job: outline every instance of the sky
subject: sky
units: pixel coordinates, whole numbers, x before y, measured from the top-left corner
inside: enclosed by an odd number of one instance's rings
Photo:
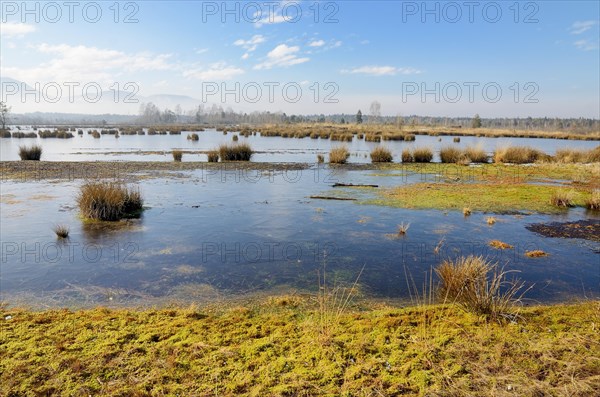
[[[208,107],[215,105],[243,112],[266,111],[299,114],[370,113],[373,101],[379,102],[381,115],[471,116],[477,113],[484,117],[577,117],[600,118],[600,1],[416,1],[309,1],[100,1],[42,2],[2,1],[0,11],[0,73],[2,99],[16,112],[51,111],[70,113],[102,113],[137,114],[142,103],[153,102],[159,106],[188,111],[202,104]]]

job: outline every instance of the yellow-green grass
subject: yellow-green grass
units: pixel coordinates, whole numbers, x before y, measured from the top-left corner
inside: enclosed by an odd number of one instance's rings
[[[383,170],[394,171],[401,171],[403,175],[412,173],[433,174],[441,176],[458,177],[463,181],[484,181],[497,182],[501,181],[516,182],[554,180],[576,181],[580,184],[590,183],[600,186],[596,181],[600,180],[600,164],[566,164],[540,163],[532,165],[483,164],[472,167],[467,167],[455,164],[431,163],[416,164],[408,162],[409,163],[395,163],[381,164],[377,167]],[[398,176],[394,173],[381,174],[377,173],[373,176]]]
[[[517,325],[491,322],[451,305],[426,305],[401,309],[373,304],[360,310],[354,306],[340,315],[338,324],[325,337],[320,331],[320,312],[313,301],[292,296],[272,298],[266,301],[232,308],[181,308],[138,310],[112,310],[101,308],[80,311],[52,310],[38,312],[21,309],[1,309],[0,380],[3,395],[258,395],[295,395],[299,396],[342,395],[470,396],[513,395],[526,396],[545,395],[594,396],[600,375],[600,345],[597,338],[600,303],[593,301],[570,305],[523,307]]]
[[[498,213],[525,212],[556,213],[565,210],[551,204],[551,198],[557,192],[562,191],[566,188],[556,186],[527,184],[523,183],[508,184],[466,183],[462,184],[444,183],[417,183],[393,188],[380,191],[377,198],[366,200],[366,204],[384,205],[394,207],[419,209],[463,210],[466,206],[472,211],[478,211]],[[591,193],[583,190],[570,190],[572,195],[572,201],[575,206],[584,206],[587,198],[591,197]]]

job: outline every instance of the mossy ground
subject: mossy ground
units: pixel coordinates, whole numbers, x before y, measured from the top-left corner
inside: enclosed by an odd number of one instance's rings
[[[584,190],[551,185],[542,185],[519,183],[416,183],[380,191],[377,198],[366,200],[366,204],[384,205],[403,208],[425,209],[460,210],[467,206],[473,211],[479,211],[499,213],[526,212],[555,213],[566,210],[550,204],[553,194],[562,191],[572,193],[574,206],[584,206],[586,198],[591,197],[591,192]]]
[[[177,395],[192,396],[227,395],[321,395],[370,396],[374,395],[443,396],[539,396],[543,395],[594,396],[600,386],[600,345],[598,337],[600,322],[600,302],[523,308],[518,323],[502,324],[487,321],[448,305],[396,308],[373,303],[348,308],[334,321],[323,322],[319,306],[309,298],[282,296],[234,307],[178,308],[136,310],[129,309],[53,310],[38,312],[22,309],[2,308],[0,343],[0,396],[35,395]]]

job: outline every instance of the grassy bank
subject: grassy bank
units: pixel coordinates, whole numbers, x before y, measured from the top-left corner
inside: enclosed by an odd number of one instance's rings
[[[503,213],[519,211],[549,213],[564,211],[564,209],[553,204],[551,199],[558,193],[568,194],[572,199],[573,206],[585,206],[586,200],[591,198],[591,192],[563,187],[547,185],[537,185],[521,183],[502,183],[498,184],[484,183],[415,183],[417,184],[404,185],[379,192],[378,197],[367,201],[368,204],[384,205],[403,208],[424,209],[461,210],[466,207],[476,211]]]
[[[600,346],[597,335],[600,318],[600,302],[523,308],[518,323],[504,324],[489,322],[451,306],[425,306],[399,309],[373,303],[345,310],[336,320],[325,323],[317,304],[308,298],[288,297],[273,298],[239,307],[138,310],[111,310],[100,308],[82,311],[61,310],[37,312],[19,309],[3,309],[0,339],[0,381],[3,395],[239,395],[406,395],[413,396],[516,395],[523,396],[546,395],[592,396],[600,383]]]

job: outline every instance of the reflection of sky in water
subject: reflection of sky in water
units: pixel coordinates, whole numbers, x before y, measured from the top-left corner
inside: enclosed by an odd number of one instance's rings
[[[136,304],[153,299],[213,300],[239,293],[267,291],[290,292],[317,288],[317,269],[325,267],[331,281],[352,282],[364,265],[360,282],[365,293],[384,298],[408,298],[407,273],[420,288],[426,273],[443,258],[478,253],[520,273],[514,275],[536,285],[527,296],[543,301],[563,299],[567,296],[598,297],[600,284],[598,244],[581,240],[544,238],[526,230],[525,225],[536,222],[577,220],[591,216],[581,209],[573,209],[564,215],[497,216],[498,222],[491,227],[486,224],[486,214],[476,213],[466,219],[460,212],[420,211],[361,205],[352,202],[313,200],[308,196],[332,191],[331,182],[396,184],[401,177],[373,178],[370,171],[338,171],[325,182],[328,170],[305,170],[296,175],[277,173],[256,178],[242,177],[229,170],[226,174],[199,170],[184,172],[185,178],[147,179],[139,183],[148,209],[141,218],[105,226],[80,221],[74,202],[80,182],[3,182],[1,208],[2,259],[0,271],[0,287],[4,299],[31,295],[39,301],[66,304],[121,302]],[[68,242],[58,244],[51,227],[58,223],[70,225],[71,233]],[[491,239],[499,239],[515,246],[513,250],[497,251],[486,245]],[[334,189],[341,194],[364,198],[370,194],[369,189]],[[548,258],[526,259],[524,252],[531,249],[542,249],[550,254]],[[396,237],[397,225],[411,223],[406,237]]]
[[[117,139],[112,135],[104,135],[98,140],[87,134],[88,129],[84,129],[84,136],[79,136],[75,133],[75,137],[71,139],[42,138],[2,139],[0,147],[0,161],[18,160],[18,146],[38,143],[43,146],[43,159],[50,161],[122,160],[147,161],[172,161],[171,149],[180,149],[194,151],[206,151],[214,149],[220,144],[232,142],[233,132],[226,135],[213,129],[198,133],[200,137],[199,141],[187,140],[188,131],[178,135],[122,135]],[[347,145],[352,154],[349,161],[359,163],[370,162],[369,153],[378,143],[355,139],[351,142],[344,142],[306,138],[300,139],[292,138],[251,136],[247,138],[240,136],[239,142],[249,142],[256,153],[251,160],[259,162],[315,162],[317,153],[327,154],[331,147]],[[461,143],[455,144],[452,136],[441,137],[418,135],[415,142],[387,141],[381,143],[393,151],[395,161],[399,162],[402,150],[407,147],[427,146],[438,152],[442,146],[457,145],[462,148],[471,145],[480,145],[491,154],[496,148],[511,144],[531,146],[552,155],[557,148],[567,148],[589,149],[598,145],[598,141],[588,141],[518,138],[461,137]],[[206,154],[190,153],[184,154],[183,161],[207,161]],[[141,154],[140,152],[159,152],[150,154]]]

